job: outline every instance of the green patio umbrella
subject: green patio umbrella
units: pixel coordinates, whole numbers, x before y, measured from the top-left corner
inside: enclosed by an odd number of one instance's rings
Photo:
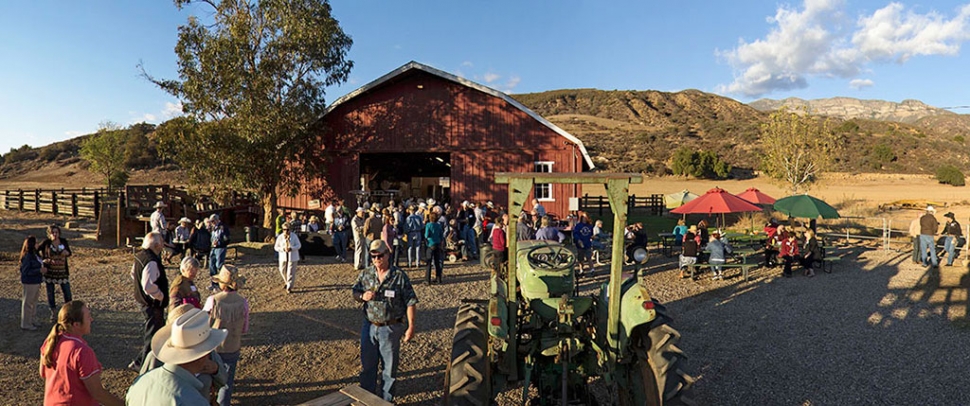
[[[838,211],[830,205],[819,199],[806,194],[786,197],[778,200],[773,205],[774,209],[793,217],[814,219],[820,217],[827,219],[834,219],[840,217]]]

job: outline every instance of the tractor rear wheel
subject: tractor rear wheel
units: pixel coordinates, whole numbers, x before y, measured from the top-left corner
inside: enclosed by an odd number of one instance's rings
[[[687,393],[694,380],[681,369],[686,358],[684,354],[676,345],[680,338],[680,333],[668,325],[671,320],[663,311],[663,306],[658,306],[657,319],[649,326],[641,326],[636,329],[631,343],[637,359],[634,364],[629,365],[629,385],[627,390],[619,390],[620,405],[625,406],[639,406],[646,405],[655,406],[693,404]]]
[[[485,309],[481,304],[465,303],[459,306],[455,324],[451,358],[446,374],[445,405],[464,406],[486,406],[491,403],[490,368],[488,357],[488,341]]]

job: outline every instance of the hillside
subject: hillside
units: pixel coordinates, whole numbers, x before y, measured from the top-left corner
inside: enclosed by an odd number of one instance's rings
[[[641,91],[606,91],[591,89],[573,89],[514,95],[516,99],[562,128],[583,140],[597,164],[606,170],[663,173],[674,150],[682,146],[703,150],[712,150],[741,171],[758,169],[760,163],[759,148],[759,126],[770,114],[729,98],[694,90],[677,92]],[[842,156],[837,157],[837,170],[849,172],[932,173],[940,164],[951,163],[963,168],[970,165],[970,158],[965,140],[970,137],[970,121],[963,121],[968,117],[939,110],[946,114],[922,117],[914,124],[859,118],[845,119],[838,116],[831,118],[833,130],[842,136],[846,147]],[[916,101],[907,101],[906,106],[933,108]]]
[[[684,146],[697,150],[713,151],[734,167],[736,176],[744,176],[760,167],[760,126],[770,115],[765,110],[778,103],[796,103],[797,99],[774,101],[764,99],[747,105],[732,99],[696,90],[676,92],[644,91],[607,91],[592,89],[566,89],[512,96],[550,121],[582,139],[599,170],[669,174],[669,160],[677,148]],[[846,147],[837,160],[836,171],[929,174],[944,164],[953,164],[960,168],[970,167],[970,115],[958,115],[911,100],[900,103],[835,98],[828,101],[842,103],[840,108],[829,108],[832,129],[843,138]],[[12,150],[0,157],[0,183],[27,188],[54,186],[100,185],[102,181],[86,171],[86,163],[79,158],[80,145],[85,136],[45,146]],[[137,124],[127,129],[127,156],[133,169],[130,182],[135,183],[178,183],[181,175],[175,166],[161,159],[152,138],[153,125]],[[906,116],[908,123],[860,118],[846,118],[845,112],[868,107],[874,108],[867,116],[889,117],[886,112],[896,112],[894,117]]]
[[[900,103],[880,100],[867,100],[843,97],[807,100],[797,98],[788,98],[780,100],[766,99],[760,99],[750,103],[749,106],[758,110],[769,112],[785,107],[791,110],[805,109],[813,114],[843,119],[868,119],[882,121],[892,121],[910,124],[915,124],[922,118],[937,116],[955,116],[955,113],[930,106],[918,100],[905,100]]]

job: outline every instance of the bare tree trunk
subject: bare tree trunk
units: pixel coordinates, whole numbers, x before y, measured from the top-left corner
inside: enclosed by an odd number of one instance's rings
[[[263,227],[271,230],[275,230],[275,226],[274,222],[276,215],[277,207],[277,193],[275,189],[265,190],[261,193],[262,206],[264,211],[263,216]]]

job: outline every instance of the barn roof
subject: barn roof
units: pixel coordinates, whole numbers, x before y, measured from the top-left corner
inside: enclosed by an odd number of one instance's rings
[[[508,95],[502,92],[469,80],[415,61],[412,61],[335,100],[326,110],[325,115],[343,103],[379,86],[388,81],[411,70],[419,70],[465,86],[502,99],[527,114],[534,119],[575,144],[579,149],[586,163],[591,170],[595,167],[582,141],[544,118]]]

